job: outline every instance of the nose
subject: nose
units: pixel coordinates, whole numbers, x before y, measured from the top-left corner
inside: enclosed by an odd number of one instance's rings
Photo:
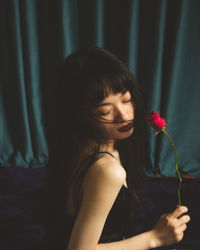
[[[121,109],[118,108],[116,112],[117,112],[116,119],[118,121],[124,121],[128,120],[129,116],[127,111],[121,108]]]

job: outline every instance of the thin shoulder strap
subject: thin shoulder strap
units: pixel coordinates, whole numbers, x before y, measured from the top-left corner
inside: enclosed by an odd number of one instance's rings
[[[98,154],[102,154],[104,153],[108,154],[114,158],[115,160],[115,157],[110,153],[106,151],[100,151],[96,154],[98,155],[90,155],[83,160],[80,165],[80,177],[83,179],[84,176],[87,171],[94,162],[99,159]],[[85,166],[85,167],[82,166],[86,165]],[[84,168],[81,168],[82,167]]]
[[[79,165],[82,166],[85,164],[86,164],[86,167],[84,168],[82,173],[84,174],[84,172],[86,172],[89,168],[98,158],[99,157],[94,157],[94,155],[88,155],[90,156],[86,157],[86,159],[82,161],[83,162]],[[97,155],[96,156],[99,154],[104,153],[108,154],[114,158],[115,160],[115,157],[110,153],[106,151],[99,151]]]
[[[97,153],[106,153],[110,155],[114,158],[116,157],[112,156],[114,155],[109,152],[105,151],[101,151]]]

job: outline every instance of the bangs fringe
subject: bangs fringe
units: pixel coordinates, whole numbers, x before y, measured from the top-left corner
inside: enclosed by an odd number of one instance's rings
[[[112,93],[116,94],[119,93],[125,94],[124,93],[129,90],[133,98],[133,94],[134,82],[135,81],[134,77],[128,72],[125,69],[124,71],[117,69],[116,68],[114,72],[109,72],[108,76],[104,70],[105,69],[100,69],[97,75],[95,72],[90,78],[91,79],[84,80],[85,84],[87,81],[87,83],[84,89],[86,90],[85,93],[85,102],[87,99],[87,104],[93,106],[95,106],[100,103],[103,99],[107,97]],[[92,76],[96,76],[95,78]]]

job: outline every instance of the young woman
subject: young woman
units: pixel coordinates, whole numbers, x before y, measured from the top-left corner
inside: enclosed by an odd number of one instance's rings
[[[143,233],[135,236],[130,235],[133,227],[135,212],[134,208],[139,201],[137,190],[144,181],[145,177],[143,169],[144,150],[143,143],[143,123],[144,113],[140,93],[133,75],[124,63],[108,51],[96,47],[74,53],[66,58],[61,70],[58,91],[58,100],[56,108],[56,123],[60,130],[55,130],[55,137],[52,161],[56,164],[57,171],[54,176],[56,180],[56,174],[61,166],[65,171],[60,179],[60,183],[64,183],[64,192],[59,194],[59,199],[64,201],[55,205],[63,207],[65,215],[61,220],[66,222],[62,234],[65,239],[62,250],[92,250],[96,249],[109,250],[125,250],[148,249],[172,244],[180,241],[183,237],[183,233],[186,228],[186,224],[191,218],[187,215],[182,214],[187,212],[187,207],[182,206],[175,209],[171,214],[163,214],[152,230]],[[59,227],[59,222],[55,227],[58,233]]]

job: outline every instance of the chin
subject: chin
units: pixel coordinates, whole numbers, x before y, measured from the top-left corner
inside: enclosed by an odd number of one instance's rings
[[[116,134],[117,140],[125,139],[129,137],[133,134],[134,128],[131,128],[129,131],[125,132],[118,132],[117,136]]]

